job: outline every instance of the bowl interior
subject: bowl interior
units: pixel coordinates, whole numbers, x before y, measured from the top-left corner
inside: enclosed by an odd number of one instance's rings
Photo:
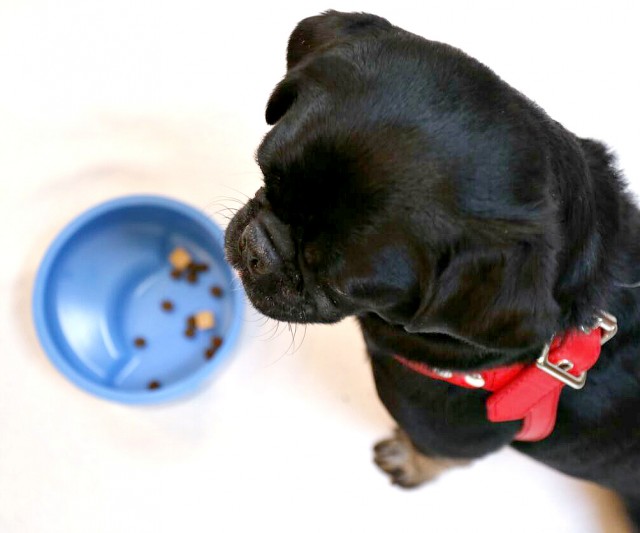
[[[164,202],[130,203],[102,211],[71,230],[58,246],[48,264],[42,286],[42,312],[50,353],[65,370],[76,374],[76,381],[89,382],[101,389],[148,395],[161,390],[168,390],[199,374],[203,377],[232,340],[237,328],[239,300],[234,296],[233,275],[224,259],[221,232],[208,219],[195,217],[186,210]],[[169,255],[177,246],[186,249],[195,261],[208,265],[208,271],[200,273],[195,283],[173,278]],[[210,330],[197,330],[193,338],[186,335],[187,317],[200,311],[212,311],[216,325]],[[212,344],[214,336],[223,341],[213,357],[207,357],[206,351]],[[170,301],[174,308],[169,311],[162,307],[163,301]],[[141,348],[133,341],[143,338],[146,344]],[[212,287],[219,288],[220,296],[212,294]]]

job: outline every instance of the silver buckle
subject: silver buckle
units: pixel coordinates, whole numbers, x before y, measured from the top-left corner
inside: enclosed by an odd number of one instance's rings
[[[578,390],[584,387],[587,375],[586,371],[581,373],[579,376],[575,376],[567,371],[573,368],[573,363],[567,360],[559,361],[557,365],[548,360],[550,348],[550,343],[546,343],[539,358],[536,360],[536,367],[558,380],[574,389]]]
[[[602,329],[601,345],[602,345],[609,341],[618,331],[617,320],[614,316],[602,310],[596,318],[596,322],[592,329],[598,327]]]
[[[587,372],[583,371],[578,377],[568,372],[573,367],[573,363],[568,360],[562,360],[555,364],[550,362],[548,358],[551,342],[545,344],[540,356],[536,362],[536,367],[576,390],[583,388],[586,382]],[[615,317],[607,312],[601,311],[596,317],[595,324],[590,328],[581,328],[582,331],[588,334],[595,328],[598,327],[602,329],[601,346],[609,341],[617,332],[617,321]]]

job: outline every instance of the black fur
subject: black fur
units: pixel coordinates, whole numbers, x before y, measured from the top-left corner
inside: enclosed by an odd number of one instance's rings
[[[349,315],[358,316],[371,358],[378,392],[387,408],[423,454],[456,458],[476,458],[508,444],[563,472],[600,483],[622,494],[637,524],[640,503],[640,292],[621,285],[640,280],[640,217],[606,148],[596,141],[577,138],[483,65],[457,49],[410,34],[373,15],[330,12],[301,21],[291,36],[287,55],[288,73],[270,97],[265,118],[274,125],[256,154],[266,185],[233,219],[226,234],[227,257],[238,270],[255,307],[276,319],[301,322],[335,322]],[[536,358],[543,344],[556,332],[589,324],[600,308],[617,316],[621,330],[608,344],[582,391],[564,390],[553,435],[538,443],[512,443],[520,422],[494,424],[485,420],[485,392],[457,388],[412,372],[391,358],[396,354],[451,370],[482,369]]]

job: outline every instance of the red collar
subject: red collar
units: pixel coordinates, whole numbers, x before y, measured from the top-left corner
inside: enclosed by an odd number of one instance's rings
[[[523,420],[523,425],[514,440],[535,441],[544,439],[552,432],[555,425],[557,408],[562,388],[566,385],[579,390],[585,385],[587,371],[598,361],[602,345],[615,335],[618,326],[615,317],[602,311],[592,329],[571,330],[563,335],[555,335],[545,347],[537,361],[532,364],[517,364],[474,373],[458,373],[438,369],[396,355],[395,359],[409,368],[428,377],[444,381],[462,387],[475,389],[480,388],[493,392],[486,401],[488,419],[493,422]]]

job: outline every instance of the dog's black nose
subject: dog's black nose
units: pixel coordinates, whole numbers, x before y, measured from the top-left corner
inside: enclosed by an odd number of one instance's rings
[[[276,216],[269,212],[261,212],[246,226],[241,235],[238,245],[244,264],[253,276],[259,276],[276,272],[282,268],[285,261],[293,259],[295,252],[294,245],[290,235],[289,227],[280,221]]]

